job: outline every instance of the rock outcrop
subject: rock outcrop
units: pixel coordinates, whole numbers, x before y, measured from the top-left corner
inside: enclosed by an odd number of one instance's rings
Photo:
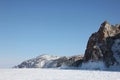
[[[98,32],[93,33],[90,37],[88,41],[88,43],[85,51],[84,58],[84,62],[93,61],[103,61],[107,67],[114,65],[116,65],[120,64],[120,26],[119,24],[113,25],[111,25],[106,21],[102,23],[98,31]]]

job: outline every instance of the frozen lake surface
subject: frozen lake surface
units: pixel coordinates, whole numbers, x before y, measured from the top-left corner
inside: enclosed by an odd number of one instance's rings
[[[0,80],[120,80],[120,72],[100,71],[96,71],[80,70],[67,70],[51,69],[0,69]]]

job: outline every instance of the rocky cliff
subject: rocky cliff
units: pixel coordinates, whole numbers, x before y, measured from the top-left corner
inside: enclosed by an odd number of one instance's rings
[[[115,65],[119,65],[120,63],[120,26],[119,24],[111,25],[106,21],[104,21],[101,25],[98,31],[92,34],[89,39],[87,45],[84,56],[84,63],[87,62],[92,61],[90,62],[95,62],[100,61],[104,63],[106,67],[109,67]]]

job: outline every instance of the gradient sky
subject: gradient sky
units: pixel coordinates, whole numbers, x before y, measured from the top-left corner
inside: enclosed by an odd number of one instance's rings
[[[104,20],[107,20],[112,24],[120,23],[120,0],[0,0],[0,66],[1,68],[6,67],[10,67],[20,63],[20,62],[40,55],[41,54],[47,54],[61,56],[65,55],[66,56],[81,54],[85,54],[84,53],[88,39],[91,34],[92,33],[97,31]]]

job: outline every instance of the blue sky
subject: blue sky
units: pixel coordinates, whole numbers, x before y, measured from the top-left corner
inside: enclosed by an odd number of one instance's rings
[[[35,57],[41,54],[48,54],[61,56],[65,55],[66,56],[81,54],[85,54],[84,53],[88,39],[91,34],[91,33],[96,32],[99,28],[101,23],[105,20],[107,20],[112,24],[120,23],[120,0],[0,0],[0,67],[10,67],[16,64],[18,64],[22,61],[31,58]]]

